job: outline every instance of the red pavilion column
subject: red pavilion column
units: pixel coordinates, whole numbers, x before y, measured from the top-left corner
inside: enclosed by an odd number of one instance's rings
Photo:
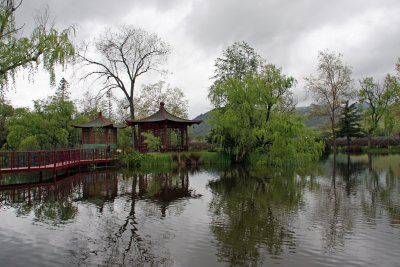
[[[185,150],[188,151],[188,129],[187,131],[188,127],[186,125],[185,130],[185,144],[186,142],[185,146]]]
[[[164,126],[164,134],[163,143],[164,149],[163,147],[163,152],[166,151],[168,151],[168,136],[167,127],[167,123],[165,123]]]

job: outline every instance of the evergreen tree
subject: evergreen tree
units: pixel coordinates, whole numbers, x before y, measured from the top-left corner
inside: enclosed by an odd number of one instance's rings
[[[69,84],[67,80],[63,77],[60,81],[59,85],[56,90],[55,95],[56,99],[63,101],[68,101],[70,96],[69,88]]]
[[[341,116],[339,120],[339,129],[337,135],[337,136],[342,137],[346,137],[348,145],[349,145],[352,137],[361,137],[364,135],[363,134],[360,123],[361,119],[361,115],[359,113],[357,108],[356,103],[349,105],[349,101],[346,101],[342,111]]]

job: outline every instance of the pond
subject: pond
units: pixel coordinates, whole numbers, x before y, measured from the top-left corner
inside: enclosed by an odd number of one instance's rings
[[[79,173],[55,181],[29,174],[14,178],[2,177],[0,183],[0,261],[2,266],[241,266],[398,266],[400,258],[400,156],[338,155],[334,164],[333,157],[306,167],[281,169],[267,168],[249,169],[219,166],[196,169],[182,169],[166,170],[154,169],[137,171],[117,170],[98,170],[86,173]],[[22,185],[9,185],[12,180],[19,180]]]

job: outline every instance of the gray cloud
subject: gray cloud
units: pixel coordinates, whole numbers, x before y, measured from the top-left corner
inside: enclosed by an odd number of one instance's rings
[[[318,50],[328,49],[342,53],[347,64],[353,67],[355,81],[364,76],[382,77],[388,72],[394,72],[394,65],[400,54],[400,2],[396,0],[369,1],[361,0],[338,0],[334,1],[306,0],[287,1],[281,0],[249,0],[245,1],[235,0],[174,0],[170,1],[160,0],[122,0],[118,1],[72,0],[38,0],[32,1],[24,0],[18,15],[18,20],[26,23],[27,29],[31,24],[31,18],[35,10],[41,10],[47,2],[51,16],[59,27],[66,27],[72,24],[77,25],[79,39],[94,38],[95,27],[102,29],[106,26],[114,26],[123,22],[130,23],[156,33],[171,43],[173,49],[168,66],[173,75],[171,85],[182,87],[190,102],[189,114],[193,116],[205,111],[210,107],[206,97],[215,58],[219,56],[226,47],[236,41],[246,41],[270,62],[282,67],[284,72],[295,77],[299,81],[295,90],[300,102],[304,99],[303,78],[315,72]]]

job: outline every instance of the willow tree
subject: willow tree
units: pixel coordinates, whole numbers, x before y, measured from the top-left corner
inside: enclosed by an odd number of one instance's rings
[[[44,69],[49,73],[51,85],[55,85],[55,69],[56,65],[60,65],[64,68],[70,61],[74,59],[75,51],[71,38],[74,33],[73,27],[59,31],[52,26],[48,26],[48,16],[46,12],[36,19],[36,25],[31,33],[30,37],[22,36],[22,27],[18,27],[15,22],[15,15],[22,2],[17,2],[13,0],[1,0],[0,5],[0,89],[2,89],[2,94],[7,87],[9,80],[14,81],[16,73],[20,70],[24,69],[28,69],[31,73],[36,71],[38,66],[42,65]]]
[[[355,96],[355,92],[353,88],[353,81],[351,77],[352,72],[350,67],[343,62],[341,53],[337,54],[328,50],[324,50],[319,52],[318,58],[317,77],[311,75],[307,78],[305,78],[306,84],[306,88],[313,97],[315,102],[319,105],[324,114],[329,117],[330,125],[330,133],[333,143],[333,150],[336,155],[336,141],[341,105],[346,101],[353,98]]]
[[[315,160],[321,151],[321,145],[315,141],[316,134],[311,130],[306,128],[301,119],[291,112],[293,107],[292,94],[291,89],[295,82],[293,78],[282,73],[281,69],[272,64],[265,64],[260,61],[256,68],[247,68],[246,73],[241,73],[243,68],[227,65],[236,64],[249,66],[252,64],[230,59],[231,53],[228,58],[224,58],[224,69],[240,71],[238,73],[229,73],[229,75],[219,77],[209,89],[209,99],[216,108],[211,115],[210,123],[213,128],[211,139],[220,145],[231,157],[233,161],[241,162],[253,155],[261,155],[260,163],[283,165],[289,161],[293,163],[311,159]],[[250,59],[254,57],[243,56],[240,50],[235,50],[240,52],[232,58]],[[225,70],[220,70],[217,63],[217,74]]]
[[[121,26],[114,29],[108,28],[94,42],[94,47],[100,58],[92,58],[87,53],[87,49],[78,55],[84,66],[90,67],[91,71],[86,74],[83,78],[94,77],[104,83],[101,89],[104,93],[115,90],[121,91],[129,104],[130,119],[135,120],[135,110],[134,95],[138,78],[151,71],[161,71],[160,67],[165,62],[170,51],[170,47],[155,34],[149,33],[143,30],[129,25]],[[134,144],[137,145],[137,140],[136,131],[133,131]],[[85,48],[90,48],[88,44]]]

